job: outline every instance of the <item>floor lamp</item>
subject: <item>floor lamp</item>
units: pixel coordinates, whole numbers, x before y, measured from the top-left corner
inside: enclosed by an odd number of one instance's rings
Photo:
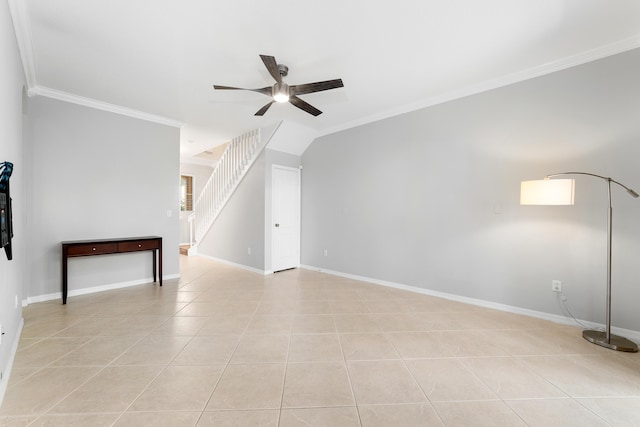
[[[634,198],[638,198],[639,194],[630,188],[611,178],[584,172],[565,172],[548,175],[542,180],[526,181],[521,182],[521,205],[574,205],[574,179],[550,179],[558,176],[571,175],[586,175],[598,178],[606,181],[608,186],[607,247],[607,290],[606,313],[606,331],[590,330],[583,331],[583,337],[593,343],[614,350],[630,352],[638,352],[638,346],[633,342],[623,337],[611,334],[611,280],[612,242],[612,212],[611,183],[616,184],[623,188]]]

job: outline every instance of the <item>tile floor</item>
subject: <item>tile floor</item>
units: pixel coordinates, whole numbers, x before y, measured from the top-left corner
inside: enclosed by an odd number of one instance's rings
[[[403,426],[640,426],[640,354],[625,354],[604,349],[582,340],[580,329],[300,269],[264,277],[202,258],[181,256],[181,280],[167,281],[162,288],[152,284],[72,298],[65,307],[58,301],[34,304],[24,309],[25,324],[6,395],[0,413],[0,424],[15,426]]]

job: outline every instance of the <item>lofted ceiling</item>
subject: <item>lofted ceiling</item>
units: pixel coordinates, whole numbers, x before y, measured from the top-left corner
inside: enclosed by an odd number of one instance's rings
[[[238,0],[228,1],[206,0],[9,0],[30,93],[83,103],[181,127],[181,154],[183,161],[247,131],[288,120],[322,135],[582,63],[640,46],[640,0],[420,0],[372,1]],[[253,114],[270,99],[259,93],[244,91],[213,91],[212,84],[256,88],[274,84],[258,54],[271,55],[289,67],[286,83],[295,84],[342,78],[345,88],[299,96],[324,112],[316,118],[289,104],[274,104],[263,118]]]

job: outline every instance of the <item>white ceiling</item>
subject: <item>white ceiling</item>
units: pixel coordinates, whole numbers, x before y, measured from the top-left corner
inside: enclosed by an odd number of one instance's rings
[[[184,159],[224,142],[244,132],[286,120],[312,129],[321,135],[603,57],[640,46],[640,0],[420,0],[368,1],[325,0],[316,2],[301,0],[93,0],[9,0],[31,92],[119,111],[181,127],[181,153]],[[252,88],[271,86],[273,82],[258,54],[272,55],[290,68],[286,82],[292,85],[342,77],[345,88],[300,96],[324,112],[316,118],[288,104],[274,104],[263,118],[252,115],[269,100],[263,94],[241,91],[213,91],[212,84]]]

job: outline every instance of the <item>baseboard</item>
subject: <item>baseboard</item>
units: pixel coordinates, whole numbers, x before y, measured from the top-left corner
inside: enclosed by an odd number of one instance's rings
[[[300,265],[300,268],[319,272],[378,285],[394,288],[455,301],[473,305],[526,316],[547,320],[555,323],[573,326],[577,326],[576,322],[571,318],[564,316],[497,303],[491,301],[483,300],[416,287],[367,277],[350,274],[307,265]],[[612,333],[626,337],[636,342],[640,342],[640,331],[636,331],[612,326],[611,331]],[[597,329],[604,329],[605,325],[593,322],[577,319],[584,325],[590,328]]]
[[[8,362],[3,374],[2,379],[0,382],[0,406],[1,408],[4,399],[8,384],[10,380],[12,370],[15,358],[21,337],[21,335],[24,325],[24,319],[21,317],[16,336],[12,346]]]
[[[153,283],[153,277],[125,282],[104,285],[72,290],[68,290],[68,297],[71,297],[113,290],[150,283]],[[30,297],[22,301],[22,306],[24,307],[30,304],[54,300],[62,298],[62,292],[56,292],[54,293]],[[174,274],[172,275],[163,275],[163,281],[175,279],[179,279],[181,274]]]
[[[203,254],[199,253],[195,255],[197,256],[205,258],[227,265],[235,267],[262,275],[268,275],[273,273],[273,271],[268,271],[262,270],[252,267],[237,263],[223,259]]]

